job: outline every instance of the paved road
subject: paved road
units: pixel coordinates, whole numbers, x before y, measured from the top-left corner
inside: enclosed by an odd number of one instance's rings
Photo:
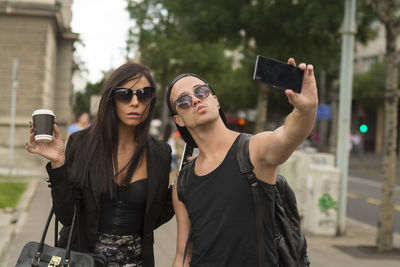
[[[381,204],[382,196],[381,188],[383,172],[382,171],[382,156],[374,154],[365,154],[361,157],[351,156],[349,162],[348,198],[347,215],[349,217],[363,222],[375,227],[377,226]],[[396,185],[394,189],[395,204],[394,211],[394,231],[400,234],[400,156],[397,159],[397,166]]]
[[[377,226],[381,204],[381,183],[369,179],[353,177],[349,177],[348,190],[348,197],[347,216],[354,219],[364,222],[372,226]],[[395,189],[395,197],[394,218],[394,231],[400,234],[400,186],[396,184]]]
[[[365,154],[360,157],[351,156],[349,162],[349,176],[358,177],[368,180],[378,182],[382,182],[383,171],[382,170],[382,156],[374,154]],[[396,185],[400,185],[400,156],[398,156],[397,161],[397,166]]]

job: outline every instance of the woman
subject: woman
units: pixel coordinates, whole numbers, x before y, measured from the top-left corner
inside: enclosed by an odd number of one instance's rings
[[[113,72],[104,86],[97,116],[90,128],[71,134],[64,155],[64,147],[58,126],[54,124],[54,140],[48,144],[34,142],[34,129],[31,125],[31,131],[26,149],[32,153],[38,154],[50,160],[46,167],[48,172],[54,209],[59,220],[67,227],[71,224],[75,204],[79,205],[78,231],[73,241],[73,249],[86,252],[95,252],[104,254],[109,261],[109,266],[154,266],[153,241],[153,230],[170,219],[173,215],[169,177],[171,158],[171,147],[148,134],[155,105],[156,84],[146,66],[134,63],[126,63]],[[65,246],[69,229],[64,227],[60,233],[60,243]]]

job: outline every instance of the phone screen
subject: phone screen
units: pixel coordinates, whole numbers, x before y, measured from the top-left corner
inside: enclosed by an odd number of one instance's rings
[[[297,67],[272,59],[259,55],[258,54],[256,61],[253,79],[264,82],[271,85],[285,89],[292,89],[295,93],[300,93],[302,85],[303,79],[304,71]]]

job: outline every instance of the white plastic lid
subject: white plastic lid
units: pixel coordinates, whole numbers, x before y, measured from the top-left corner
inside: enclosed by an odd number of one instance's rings
[[[35,110],[32,115],[33,116],[41,114],[45,114],[55,116],[54,112],[52,110],[48,109],[37,109],[39,110]]]

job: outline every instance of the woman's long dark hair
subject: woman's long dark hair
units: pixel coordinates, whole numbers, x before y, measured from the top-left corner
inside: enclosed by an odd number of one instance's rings
[[[113,197],[116,184],[115,179],[119,168],[117,159],[118,149],[119,125],[120,121],[117,115],[114,97],[114,89],[129,81],[138,80],[144,77],[149,81],[151,86],[156,88],[156,84],[149,70],[145,65],[129,62],[114,70],[103,86],[102,95],[99,106],[98,112],[91,126],[87,129],[76,135],[75,139],[79,139],[71,145],[70,151],[67,151],[67,160],[71,160],[70,165],[71,179],[75,185],[81,188],[91,185],[98,192],[105,193]],[[134,154],[126,166],[122,167],[128,169],[127,173],[122,183],[125,185],[128,184],[146,148],[146,141],[154,111],[156,97],[154,97],[146,108],[150,110],[149,111],[146,119],[137,126],[133,138],[137,144]],[[96,180],[96,184],[92,183],[89,178],[89,173]]]

